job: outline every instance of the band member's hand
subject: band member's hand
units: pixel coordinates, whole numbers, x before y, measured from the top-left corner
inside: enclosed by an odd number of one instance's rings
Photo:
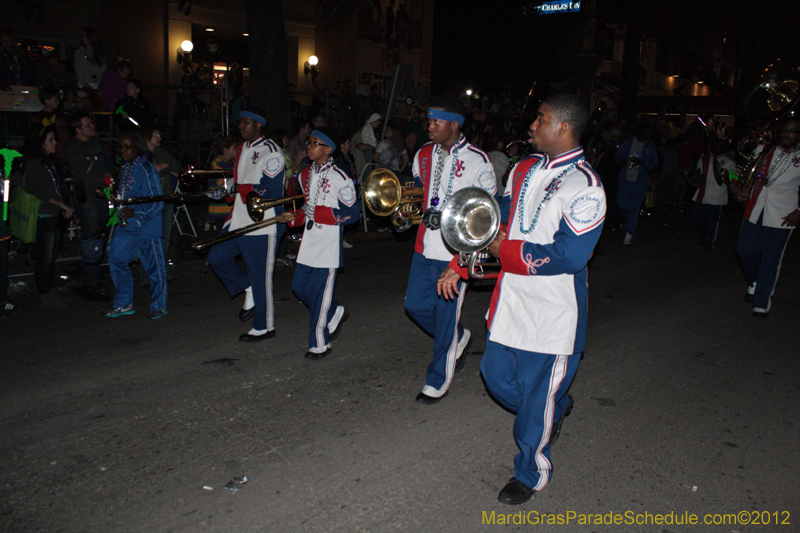
[[[507,231],[500,230],[495,238],[492,242],[488,247],[487,250],[492,256],[499,259],[500,255],[500,246],[503,241],[507,239]]]
[[[286,211],[280,215],[279,214],[276,218],[276,222],[281,223],[285,223],[290,221],[294,219],[296,215],[295,212],[290,211]]]
[[[452,300],[458,295],[458,283],[461,279],[460,275],[448,266],[442,273],[437,283],[437,294],[444,297],[445,299]]]
[[[312,204],[307,203],[303,205],[302,209],[306,216],[307,220],[312,221],[314,220],[314,214],[315,206]]]
[[[128,207],[125,207],[120,209],[118,214],[119,218],[126,219],[127,219],[135,217],[135,212],[132,208]]]
[[[799,208],[783,218],[783,223],[782,221],[781,226],[796,227],[800,221],[800,208]]]
[[[63,214],[64,218],[68,220],[72,217],[74,212],[74,208],[68,206],[63,209]]]

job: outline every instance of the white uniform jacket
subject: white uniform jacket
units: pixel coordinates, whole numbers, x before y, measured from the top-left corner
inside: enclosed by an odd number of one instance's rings
[[[524,159],[513,169],[500,205],[507,225],[508,237],[501,245],[500,257],[502,268],[491,302],[488,319],[489,336],[492,341],[517,349],[549,354],[568,355],[584,351],[588,296],[587,263],[600,236],[606,211],[606,196],[598,176],[583,158],[583,149],[579,147],[551,160],[545,155],[535,155]]]
[[[787,226],[781,226],[785,217],[798,208],[800,185],[800,150],[796,149],[792,152],[784,152],[782,148],[778,146],[768,155],[758,171],[761,177],[755,180],[744,215],[745,219],[755,224],[763,213],[762,226],[787,229]],[[754,156],[760,153],[764,148],[763,144],[754,151]]]
[[[255,223],[249,215],[246,206],[246,198],[249,192],[256,191],[262,199],[278,199],[283,197],[284,191],[284,182],[285,162],[283,151],[271,140],[261,137],[252,143],[246,142],[237,148],[236,161],[234,169],[234,179],[237,186],[237,190],[231,214],[224,225],[230,231]],[[253,236],[273,234],[277,234],[279,225],[273,224],[265,228],[261,228],[246,234],[245,236]],[[264,211],[263,220],[272,218],[283,212],[283,206],[277,206]]]
[[[438,160],[442,152],[441,145],[430,143],[425,144],[415,155],[412,170],[416,184],[425,188],[423,212],[431,207],[431,199],[435,197],[440,200],[436,210],[442,211],[449,187],[450,194],[467,187],[479,187],[494,195],[496,194],[496,179],[491,161],[485,152],[473,146],[462,137],[444,155],[444,161],[438,186],[434,191],[435,171]],[[420,223],[414,251],[421,253],[428,259],[447,261],[451,261],[456,253],[447,247],[439,230],[430,230]]]

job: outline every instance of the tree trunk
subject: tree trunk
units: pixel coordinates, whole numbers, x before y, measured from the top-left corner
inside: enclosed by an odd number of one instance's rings
[[[268,129],[283,128],[290,129],[290,118],[288,102],[288,77],[287,42],[285,34],[282,5],[282,0],[247,0],[247,20],[249,67],[249,103],[262,108],[267,113]]]

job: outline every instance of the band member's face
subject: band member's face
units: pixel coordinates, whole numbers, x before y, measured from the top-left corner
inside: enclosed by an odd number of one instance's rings
[[[307,143],[307,156],[310,161],[319,162],[327,160],[333,148],[326,146],[317,136],[309,136]]]
[[[559,129],[562,123],[558,119],[553,113],[551,107],[547,104],[542,104],[538,111],[537,117],[531,125],[529,132],[531,138],[529,141],[537,152],[549,153],[547,155],[555,155],[548,152],[559,142]]]
[[[119,153],[122,160],[128,163],[133,162],[136,157],[136,148],[134,143],[132,139],[128,137],[123,137],[120,141]]]
[[[800,143],[800,122],[792,120],[788,120],[784,125],[779,134],[779,142],[784,149],[792,149]]]
[[[428,130],[429,139],[436,144],[453,144],[458,138],[459,130],[459,126],[457,122],[454,122],[431,118],[429,121]]]
[[[261,127],[261,123],[246,117],[241,117],[239,120],[239,130],[242,137],[245,141],[251,142],[256,140],[260,135]]]

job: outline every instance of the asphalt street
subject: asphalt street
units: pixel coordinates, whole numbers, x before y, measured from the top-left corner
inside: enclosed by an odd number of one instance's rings
[[[745,287],[734,253],[740,218],[732,208],[722,221],[715,251],[703,254],[686,214],[659,215],[643,220],[635,245],[622,246],[622,235],[607,227],[590,266],[590,304],[587,349],[571,391],[576,404],[552,453],[554,476],[547,488],[518,509],[497,503],[497,493],[513,473],[512,416],[490,398],[480,378],[479,363],[485,342],[485,315],[493,286],[473,285],[464,304],[463,323],[477,333],[465,367],[442,402],[428,407],[412,401],[423,385],[433,343],[404,313],[403,301],[414,241],[398,242],[376,232],[352,236],[335,294],[352,313],[330,355],[321,361],[305,360],[309,312],[291,293],[291,267],[275,269],[277,337],[250,346],[236,341],[249,327],[237,320],[243,297],[230,299],[202,258],[180,252],[169,289],[169,315],[154,321],[147,318],[149,295],[137,286],[135,315],[111,319],[101,316],[108,303],[77,298],[68,311],[41,311],[34,293],[17,297],[26,309],[0,324],[0,530],[14,532],[242,531],[325,532],[563,531],[567,532],[800,531],[800,395],[797,332],[800,303],[800,252],[796,236],[789,242],[769,319],[755,319],[743,298]],[[223,488],[233,477],[248,477],[235,491]]]

